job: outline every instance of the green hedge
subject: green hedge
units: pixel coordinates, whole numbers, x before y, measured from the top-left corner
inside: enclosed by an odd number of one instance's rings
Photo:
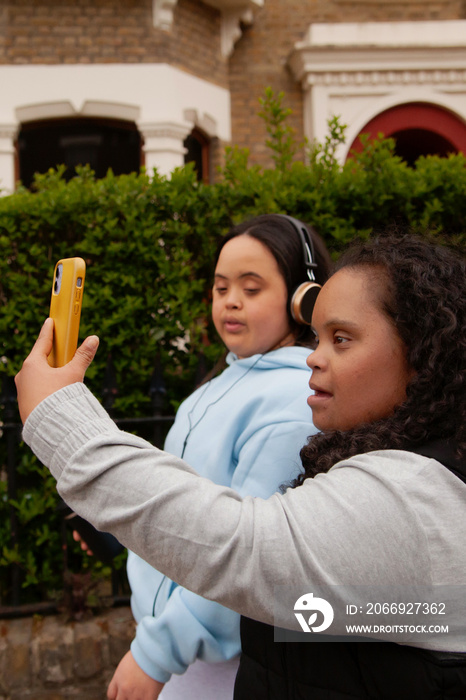
[[[287,111],[282,105],[283,96],[266,91],[262,104],[275,168],[265,169],[248,166],[248,152],[229,148],[219,183],[209,186],[198,182],[190,165],[174,172],[170,179],[145,172],[96,180],[89,168],[83,168],[67,183],[61,168],[36,177],[34,192],[21,188],[12,195],[0,198],[0,374],[12,377],[18,370],[48,312],[52,271],[56,259],[80,254],[88,264],[80,335],[96,333],[102,338],[98,355],[88,374],[88,385],[99,395],[103,385],[108,356],[112,357],[119,388],[114,407],[115,416],[143,416],[151,413],[149,385],[156,360],[162,366],[167,390],[166,412],[171,414],[194,385],[201,354],[210,368],[222,351],[210,321],[209,302],[213,257],[218,239],[231,225],[260,212],[286,212],[313,224],[325,239],[334,256],[351,240],[393,223],[407,224],[419,232],[428,230],[442,241],[464,249],[466,225],[466,159],[461,155],[421,158],[412,169],[395,156],[392,140],[364,141],[362,150],[341,167],[334,155],[345,134],[337,118],[330,121],[327,142],[309,147],[307,164],[295,160],[295,138],[286,123]],[[8,566],[15,561],[20,568],[26,601],[58,595],[63,587],[60,570],[62,558],[54,483],[26,448],[18,452],[19,491],[15,503],[8,502],[5,477],[0,480],[0,604],[7,603],[9,592]],[[19,516],[21,546],[16,550],[9,545],[8,509],[13,506]],[[103,568],[92,560],[84,559],[70,542],[77,565],[96,573]],[[5,440],[0,441],[2,475],[5,471]]]

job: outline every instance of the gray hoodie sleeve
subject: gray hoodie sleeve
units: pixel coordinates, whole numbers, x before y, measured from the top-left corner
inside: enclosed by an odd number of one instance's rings
[[[354,459],[350,468],[333,469],[331,473],[306,481],[302,487],[265,500],[249,497],[242,498],[234,491],[201,478],[184,462],[117,428],[98,402],[82,384],[75,384],[59,391],[41,403],[27,420],[23,433],[25,441],[56,478],[59,493],[74,510],[102,530],[112,532],[121,542],[178,583],[203,596],[217,601],[243,614],[265,622],[286,625],[290,610],[274,616],[273,602],[277,586],[333,585],[342,581],[349,584],[425,582],[430,580],[429,552],[422,524],[406,499],[365,466],[366,454]]]

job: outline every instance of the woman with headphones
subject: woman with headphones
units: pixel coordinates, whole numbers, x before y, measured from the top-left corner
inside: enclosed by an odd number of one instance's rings
[[[317,698],[357,700],[452,700],[466,697],[466,626],[464,586],[466,574],[466,263],[462,255],[418,236],[384,234],[349,248],[317,297],[312,320],[318,346],[306,359],[311,372],[308,401],[318,430],[301,451],[303,470],[290,489],[266,499],[245,497],[200,477],[185,462],[119,430],[81,381],[98,347],[98,338],[88,337],[67,366],[53,370],[46,360],[52,346],[52,327],[48,320],[16,380],[24,440],[55,476],[60,494],[79,514],[114,534],[185,585],[252,618],[245,635],[235,697],[249,699]],[[302,630],[306,643],[296,644],[294,634],[276,643],[277,627]],[[258,388],[257,402],[267,387]]]
[[[203,475],[220,484],[230,486],[242,495],[271,496],[283,482],[293,479],[299,471],[299,450],[313,431],[310,409],[306,402],[308,373],[306,363],[312,334],[309,325],[316,292],[327,278],[330,260],[322,240],[300,222],[284,215],[261,215],[234,228],[221,240],[216,259],[212,311],[214,324],[228,351],[226,369],[218,376],[200,386],[179,408],[175,422],[166,439],[165,450],[183,458]],[[112,700],[189,698],[193,700],[219,700],[232,697],[240,649],[239,615],[188,591],[154,569],[132,552],[128,554],[128,576],[132,591],[131,605],[137,626],[131,649],[122,659],[109,686],[108,698]]]

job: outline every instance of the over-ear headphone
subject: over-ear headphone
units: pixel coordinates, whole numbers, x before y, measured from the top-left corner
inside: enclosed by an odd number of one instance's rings
[[[312,271],[318,266],[315,262],[314,248],[312,238],[307,228],[304,223],[288,215],[281,214],[281,216],[290,222],[297,233],[301,241],[303,252],[303,259],[305,272],[309,280],[302,283],[293,291],[290,302],[290,309],[292,317],[297,323],[305,325],[311,325],[312,313],[316,299],[321,287],[315,280],[314,272]]]

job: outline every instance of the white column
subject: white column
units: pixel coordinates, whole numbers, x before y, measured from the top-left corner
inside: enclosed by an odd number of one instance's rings
[[[145,156],[145,167],[149,176],[154,168],[162,175],[168,175],[177,167],[184,166],[184,156],[186,152],[183,142],[192,129],[192,125],[178,124],[171,122],[162,122],[158,123],[144,124],[139,123],[138,127],[144,140],[143,148]]]
[[[11,194],[15,188],[15,151],[14,142],[18,129],[17,125],[7,124],[0,124],[0,195],[4,195]]]

